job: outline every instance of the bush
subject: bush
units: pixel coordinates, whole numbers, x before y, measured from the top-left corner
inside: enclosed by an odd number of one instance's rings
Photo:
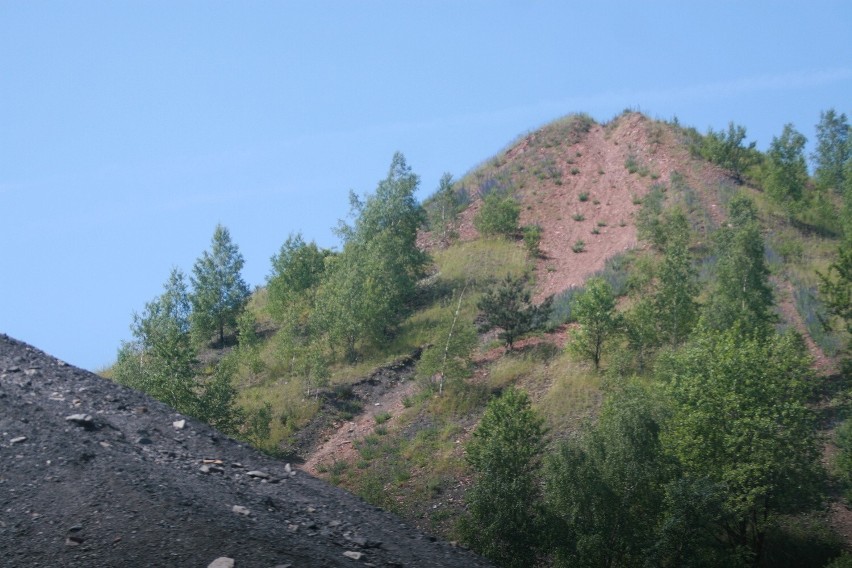
[[[538,257],[541,253],[540,248],[539,248],[542,235],[542,228],[538,225],[531,225],[523,228],[523,237],[525,246],[531,257]]]
[[[483,235],[495,235],[512,236],[517,232],[520,213],[520,207],[518,203],[513,197],[502,195],[498,193],[489,193],[483,200],[482,207],[474,219],[474,227]]]
[[[585,251],[585,242],[582,240],[577,240],[572,247],[572,251],[575,253],[581,253]]]

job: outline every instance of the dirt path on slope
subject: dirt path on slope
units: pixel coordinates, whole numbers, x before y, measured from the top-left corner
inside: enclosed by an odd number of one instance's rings
[[[376,416],[387,412],[391,416],[383,424],[389,428],[393,427],[404,409],[404,398],[414,395],[416,384],[413,380],[414,362],[410,361],[379,369],[368,378],[353,386],[353,394],[363,405],[363,411],[348,421],[338,421],[333,423],[331,428],[323,433],[322,441],[316,449],[311,452],[300,468],[312,475],[320,475],[320,471],[339,461],[352,462],[358,453],[354,446],[356,442],[373,433],[377,425]]]

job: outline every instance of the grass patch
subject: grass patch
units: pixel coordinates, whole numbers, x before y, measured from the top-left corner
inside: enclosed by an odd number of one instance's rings
[[[527,269],[527,255],[525,250],[516,243],[504,239],[496,238],[494,239],[479,239],[475,241],[460,243],[443,250],[434,252],[433,258],[441,279],[447,282],[456,284],[468,281],[476,283],[486,283],[492,280],[503,280],[507,275],[518,276]]]
[[[602,396],[599,377],[589,370],[581,363],[572,360],[568,354],[563,354],[551,364],[550,375],[556,377],[549,389],[537,404],[538,409],[544,417],[549,428],[554,435],[578,430],[584,420],[593,415],[601,404]]]
[[[585,218],[583,214],[579,213],[576,213],[572,215],[572,219],[575,221],[580,222],[585,220]]]
[[[578,198],[580,202],[584,202],[588,201],[589,197],[589,193],[587,192],[581,192],[578,197]]]
[[[382,411],[374,415],[374,419],[377,425],[383,424],[390,420],[392,416],[390,412],[386,411]]]
[[[572,246],[572,251],[575,253],[581,253],[585,251],[585,242],[582,240],[577,240]]]

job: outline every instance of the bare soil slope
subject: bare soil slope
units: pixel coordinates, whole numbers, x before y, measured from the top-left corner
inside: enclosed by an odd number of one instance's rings
[[[2,566],[207,566],[220,556],[234,559],[236,568],[286,566],[486,566],[484,559],[418,532],[394,516],[370,506],[354,496],[232,440],[205,425],[176,414],[172,409],[143,395],[66,364],[12,338],[0,334],[0,545]]]
[[[542,228],[541,257],[536,266],[536,298],[540,300],[574,286],[581,286],[589,276],[602,269],[607,259],[638,245],[635,220],[641,201],[654,183],[669,184],[672,174],[677,173],[709,214],[708,221],[718,224],[723,217],[716,190],[719,185],[732,183],[724,172],[703,161],[694,159],[671,127],[636,113],[626,113],[606,125],[591,123],[579,130],[576,118],[564,119],[527,136],[506,151],[462,180],[474,196],[485,186],[508,187],[521,200],[521,226],[537,224]],[[462,215],[459,233],[462,240],[473,240],[480,237],[472,221],[480,209],[481,199],[475,199]],[[584,242],[584,252],[574,252],[573,247],[579,240]]]

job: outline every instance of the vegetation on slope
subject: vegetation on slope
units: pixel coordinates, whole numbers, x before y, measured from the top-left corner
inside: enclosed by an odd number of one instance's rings
[[[123,346],[113,376],[173,402],[183,412],[199,415],[271,452],[304,454],[364,410],[351,388],[374,368],[414,355],[415,383],[401,410],[375,412],[371,433],[353,441],[352,450],[316,466],[321,475],[444,536],[459,538],[503,565],[527,565],[535,559],[556,565],[820,565],[839,553],[839,540],[828,531],[820,503],[832,491],[821,476],[817,424],[830,427],[843,417],[848,404],[842,377],[827,383],[821,376],[835,372],[849,338],[850,247],[839,244],[852,233],[852,164],[845,116],[829,111],[819,119],[815,179],[807,175],[801,135],[789,124],[764,154],[747,144],[744,126],[706,134],[628,112],[603,126],[583,115],[570,116],[529,135],[455,182],[448,173],[422,206],[413,199],[419,182],[401,155],[395,155],[387,177],[363,200],[352,195],[353,224],[340,224],[341,252],[327,251],[293,234],[275,257],[266,287],[238,305],[241,316],[223,321],[187,299],[201,293],[195,277],[191,293],[176,272],[161,295],[134,319],[135,343]],[[846,425],[839,428],[835,480],[848,484],[852,446]],[[218,325],[190,335],[191,321],[217,321]],[[522,491],[525,499],[497,498]],[[813,356],[821,375],[811,374]],[[541,301],[557,291],[553,304]]]

